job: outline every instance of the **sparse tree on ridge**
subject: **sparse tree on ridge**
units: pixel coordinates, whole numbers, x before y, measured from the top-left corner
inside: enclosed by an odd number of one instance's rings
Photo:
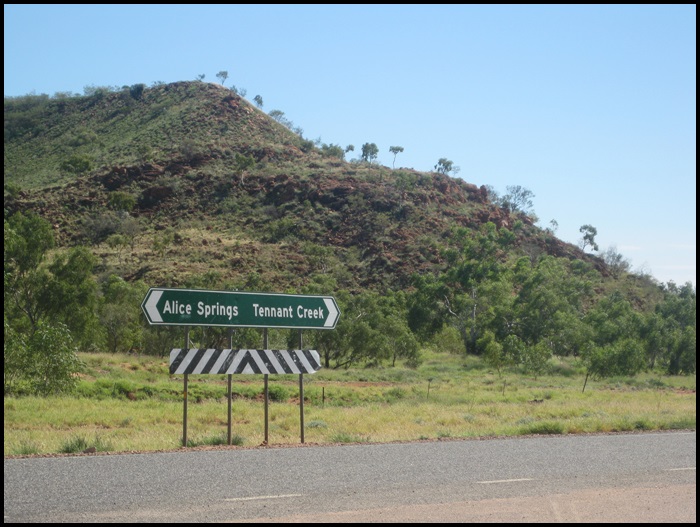
[[[263,100],[261,96],[260,95],[256,95],[254,98],[254,101],[259,109],[263,107]]]
[[[221,79],[222,87],[229,75],[227,71],[223,70],[216,74],[217,78]]]
[[[441,174],[447,174],[453,170],[453,162],[445,158],[440,158],[438,162],[434,167],[436,171]]]
[[[528,214],[532,212],[533,205],[532,198],[534,198],[533,192],[519,185],[505,187],[507,188],[508,193],[501,198],[501,206],[508,208],[511,212],[521,212]]]
[[[621,254],[617,250],[616,246],[611,246],[603,252],[601,256],[610,269],[614,278],[619,278],[624,272],[628,272],[631,266],[629,261]]]
[[[344,159],[345,154],[342,148],[338,145],[321,143],[320,147],[319,147],[323,155],[330,157],[335,157],[341,160],[345,160]]]
[[[371,165],[373,161],[377,158],[378,154],[378,146],[374,143],[365,143],[362,147],[362,159],[367,162]]]
[[[404,151],[404,148],[400,146],[391,146],[389,150],[390,150],[390,152],[394,154],[394,160],[391,168],[395,168],[395,163],[396,155]]]
[[[204,80],[205,76],[205,74],[199,74],[198,76],[197,74],[196,80],[201,82],[202,81]]]
[[[595,241],[595,237],[597,234],[597,229],[591,225],[586,224],[580,227],[579,232],[583,233],[583,237],[580,243],[581,249],[585,250],[587,246],[590,246],[594,251],[598,251],[599,247]]]

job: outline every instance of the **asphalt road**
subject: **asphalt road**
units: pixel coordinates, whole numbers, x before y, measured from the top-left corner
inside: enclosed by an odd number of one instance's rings
[[[118,522],[163,523],[186,522],[366,523],[395,522],[627,522],[696,522],[696,431],[678,432],[556,436],[478,440],[454,440],[377,445],[274,447],[249,449],[185,450],[163,453],[64,456],[4,459],[4,522]]]

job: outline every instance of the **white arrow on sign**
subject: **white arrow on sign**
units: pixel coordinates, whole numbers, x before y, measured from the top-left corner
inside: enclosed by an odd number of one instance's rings
[[[153,322],[164,322],[156,306],[158,302],[164,291],[159,291],[157,290],[152,292],[145,304],[145,308],[150,317]]]
[[[338,311],[332,299],[325,298],[324,301],[328,310],[329,310],[329,315],[324,324],[324,327],[332,327],[336,321],[338,315]]]

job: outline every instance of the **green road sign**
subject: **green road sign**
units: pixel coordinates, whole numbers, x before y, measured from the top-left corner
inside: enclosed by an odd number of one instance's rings
[[[329,296],[276,294],[181,289],[150,288],[141,306],[150,325],[176,325],[314,329],[334,329],[340,313],[334,298]]]

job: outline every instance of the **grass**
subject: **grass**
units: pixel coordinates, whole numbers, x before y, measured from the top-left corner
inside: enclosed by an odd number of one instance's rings
[[[305,444],[370,443],[546,434],[570,434],[692,429],[696,427],[695,376],[672,377],[650,372],[633,378],[618,378],[589,381],[583,393],[583,376],[573,361],[555,361],[549,374],[535,378],[512,371],[499,376],[476,358],[425,351],[423,365],[416,369],[394,368],[327,370],[304,376],[304,440]],[[81,354],[88,367],[75,395],[58,397],[4,397],[4,449],[5,457],[56,453],[155,451],[181,449],[183,434],[183,377],[169,375],[167,359],[105,354]],[[225,376],[190,375],[188,386],[187,447],[228,445],[228,405]],[[232,445],[247,447],[261,446],[265,440],[263,376],[243,375],[232,377]],[[269,377],[268,445],[295,445],[301,442],[297,375]]]

